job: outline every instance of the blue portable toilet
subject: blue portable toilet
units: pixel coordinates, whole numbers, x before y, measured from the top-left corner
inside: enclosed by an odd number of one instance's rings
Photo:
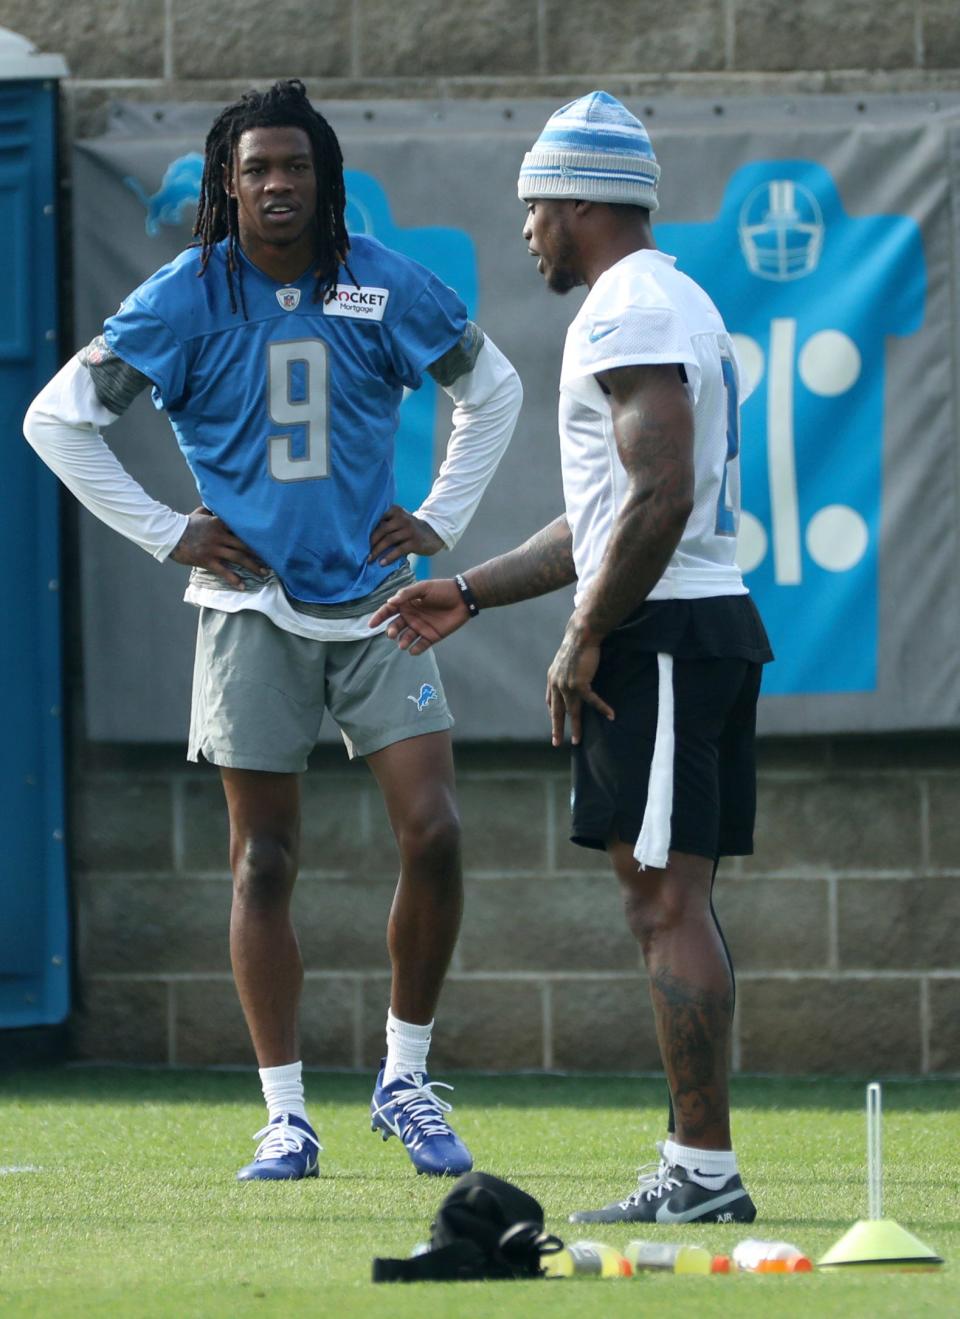
[[[4,620],[0,638],[0,940],[0,1031],[64,1022],[70,1011],[70,916],[65,849],[62,734],[59,509],[58,484],[21,437],[22,419],[31,399],[59,365],[57,132],[58,80],[68,72],[63,57],[38,53],[27,39],[0,28],[0,287],[4,311],[0,321],[0,500],[0,560],[4,565]]]

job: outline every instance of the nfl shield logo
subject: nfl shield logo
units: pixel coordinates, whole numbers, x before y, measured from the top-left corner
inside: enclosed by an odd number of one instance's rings
[[[280,305],[284,310],[291,311],[295,310],[298,306],[300,299],[301,293],[298,288],[289,287],[276,290],[276,296]]]

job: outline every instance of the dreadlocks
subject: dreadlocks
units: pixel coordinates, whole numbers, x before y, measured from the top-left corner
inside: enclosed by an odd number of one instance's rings
[[[350,245],[344,219],[346,200],[341,149],[333,129],[308,100],[303,82],[297,79],[276,81],[266,92],[249,91],[219,114],[206,137],[203,176],[194,233],[201,248],[200,276],[205,273],[214,245],[227,238],[226,271],[232,311],[237,312],[237,293],[243,316],[247,316],[238,257],[239,238],[236,200],[228,195],[222,179],[233,178],[238,140],[247,129],[265,127],[293,127],[302,129],[310,140],[317,179],[316,221],[319,262],[316,271],[315,301],[334,294],[340,264],[349,271],[346,260]]]

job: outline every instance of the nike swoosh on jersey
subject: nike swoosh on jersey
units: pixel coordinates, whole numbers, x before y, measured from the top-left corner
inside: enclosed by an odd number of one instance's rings
[[[701,1218],[708,1212],[719,1209],[743,1197],[745,1193],[741,1188],[699,1204],[684,1212],[676,1213],[669,1209],[669,1205],[662,1205],[657,1209],[656,1218],[657,1223],[682,1223]]]
[[[595,329],[590,331],[588,338],[592,344],[607,336],[619,328],[619,325],[613,325],[603,329]]]

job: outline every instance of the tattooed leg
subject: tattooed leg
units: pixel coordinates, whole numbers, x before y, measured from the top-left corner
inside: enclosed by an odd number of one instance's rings
[[[712,916],[722,943],[730,974],[732,1002],[731,1007],[731,1017],[735,1011],[736,999],[736,984],[735,973],[731,954],[714,906],[713,895],[718,867],[718,861],[713,861],[710,891],[710,906]],[[668,1087],[668,1105],[666,1127],[667,1136],[674,1139],[676,1135],[676,1120],[674,1111],[673,1100]]]
[[[628,925],[641,946],[648,971],[659,1045],[676,1116],[676,1138],[679,1143],[707,1149],[730,1149],[728,1082],[730,1037],[733,1009],[733,981],[726,949],[710,903],[713,864],[707,859],[672,851],[667,870],[639,869],[628,844],[613,842],[607,848],[621,886]]]

